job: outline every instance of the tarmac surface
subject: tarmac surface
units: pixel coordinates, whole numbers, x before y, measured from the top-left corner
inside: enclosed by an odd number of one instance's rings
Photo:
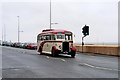
[[[51,57],[51,55],[41,55],[35,50],[24,49],[18,48],[6,47],[0,47],[1,48],[2,48],[2,77],[5,78],[118,78],[118,57],[115,56],[101,55],[94,54],[84,53],[77,52],[76,57],[72,59],[70,55],[60,55],[56,57]]]

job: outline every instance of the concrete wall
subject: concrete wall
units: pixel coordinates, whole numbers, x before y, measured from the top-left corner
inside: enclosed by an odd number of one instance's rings
[[[116,46],[112,46],[106,45],[108,46],[104,45],[84,45],[84,51],[83,52],[97,53],[101,54],[112,55],[117,55],[118,56],[119,55],[120,47]],[[75,45],[77,49],[77,51],[82,52],[82,45]]]

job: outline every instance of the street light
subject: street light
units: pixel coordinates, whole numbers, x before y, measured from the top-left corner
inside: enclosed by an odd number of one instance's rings
[[[59,24],[57,23],[51,23],[51,26],[55,24]]]
[[[51,30],[51,26],[54,24],[59,24],[57,23],[52,23],[51,20],[51,0],[50,1],[50,28]]]
[[[20,40],[20,32],[24,32],[22,31],[20,31],[19,26],[20,28],[19,23],[19,16],[17,16],[18,18],[18,44]]]
[[[55,24],[59,24],[57,23],[51,23],[51,25]]]
[[[50,30],[51,28],[51,0],[50,1]]]
[[[18,18],[18,44],[19,42],[19,16],[17,16]]]

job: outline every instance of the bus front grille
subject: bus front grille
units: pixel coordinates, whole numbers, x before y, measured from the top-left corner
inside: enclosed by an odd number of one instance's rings
[[[67,41],[63,42],[63,46],[62,44],[63,48],[63,52],[69,52],[69,42],[65,42]]]

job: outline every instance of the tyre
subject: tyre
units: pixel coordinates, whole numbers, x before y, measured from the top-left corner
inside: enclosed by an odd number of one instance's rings
[[[40,47],[39,52],[40,50],[40,55],[43,55],[42,51],[42,47]]]
[[[74,58],[75,58],[76,51],[71,51],[71,57]]]
[[[52,57],[55,57],[56,56],[56,52],[54,48],[53,47],[51,53],[52,51]]]
[[[40,52],[40,55],[42,55],[44,54]]]

